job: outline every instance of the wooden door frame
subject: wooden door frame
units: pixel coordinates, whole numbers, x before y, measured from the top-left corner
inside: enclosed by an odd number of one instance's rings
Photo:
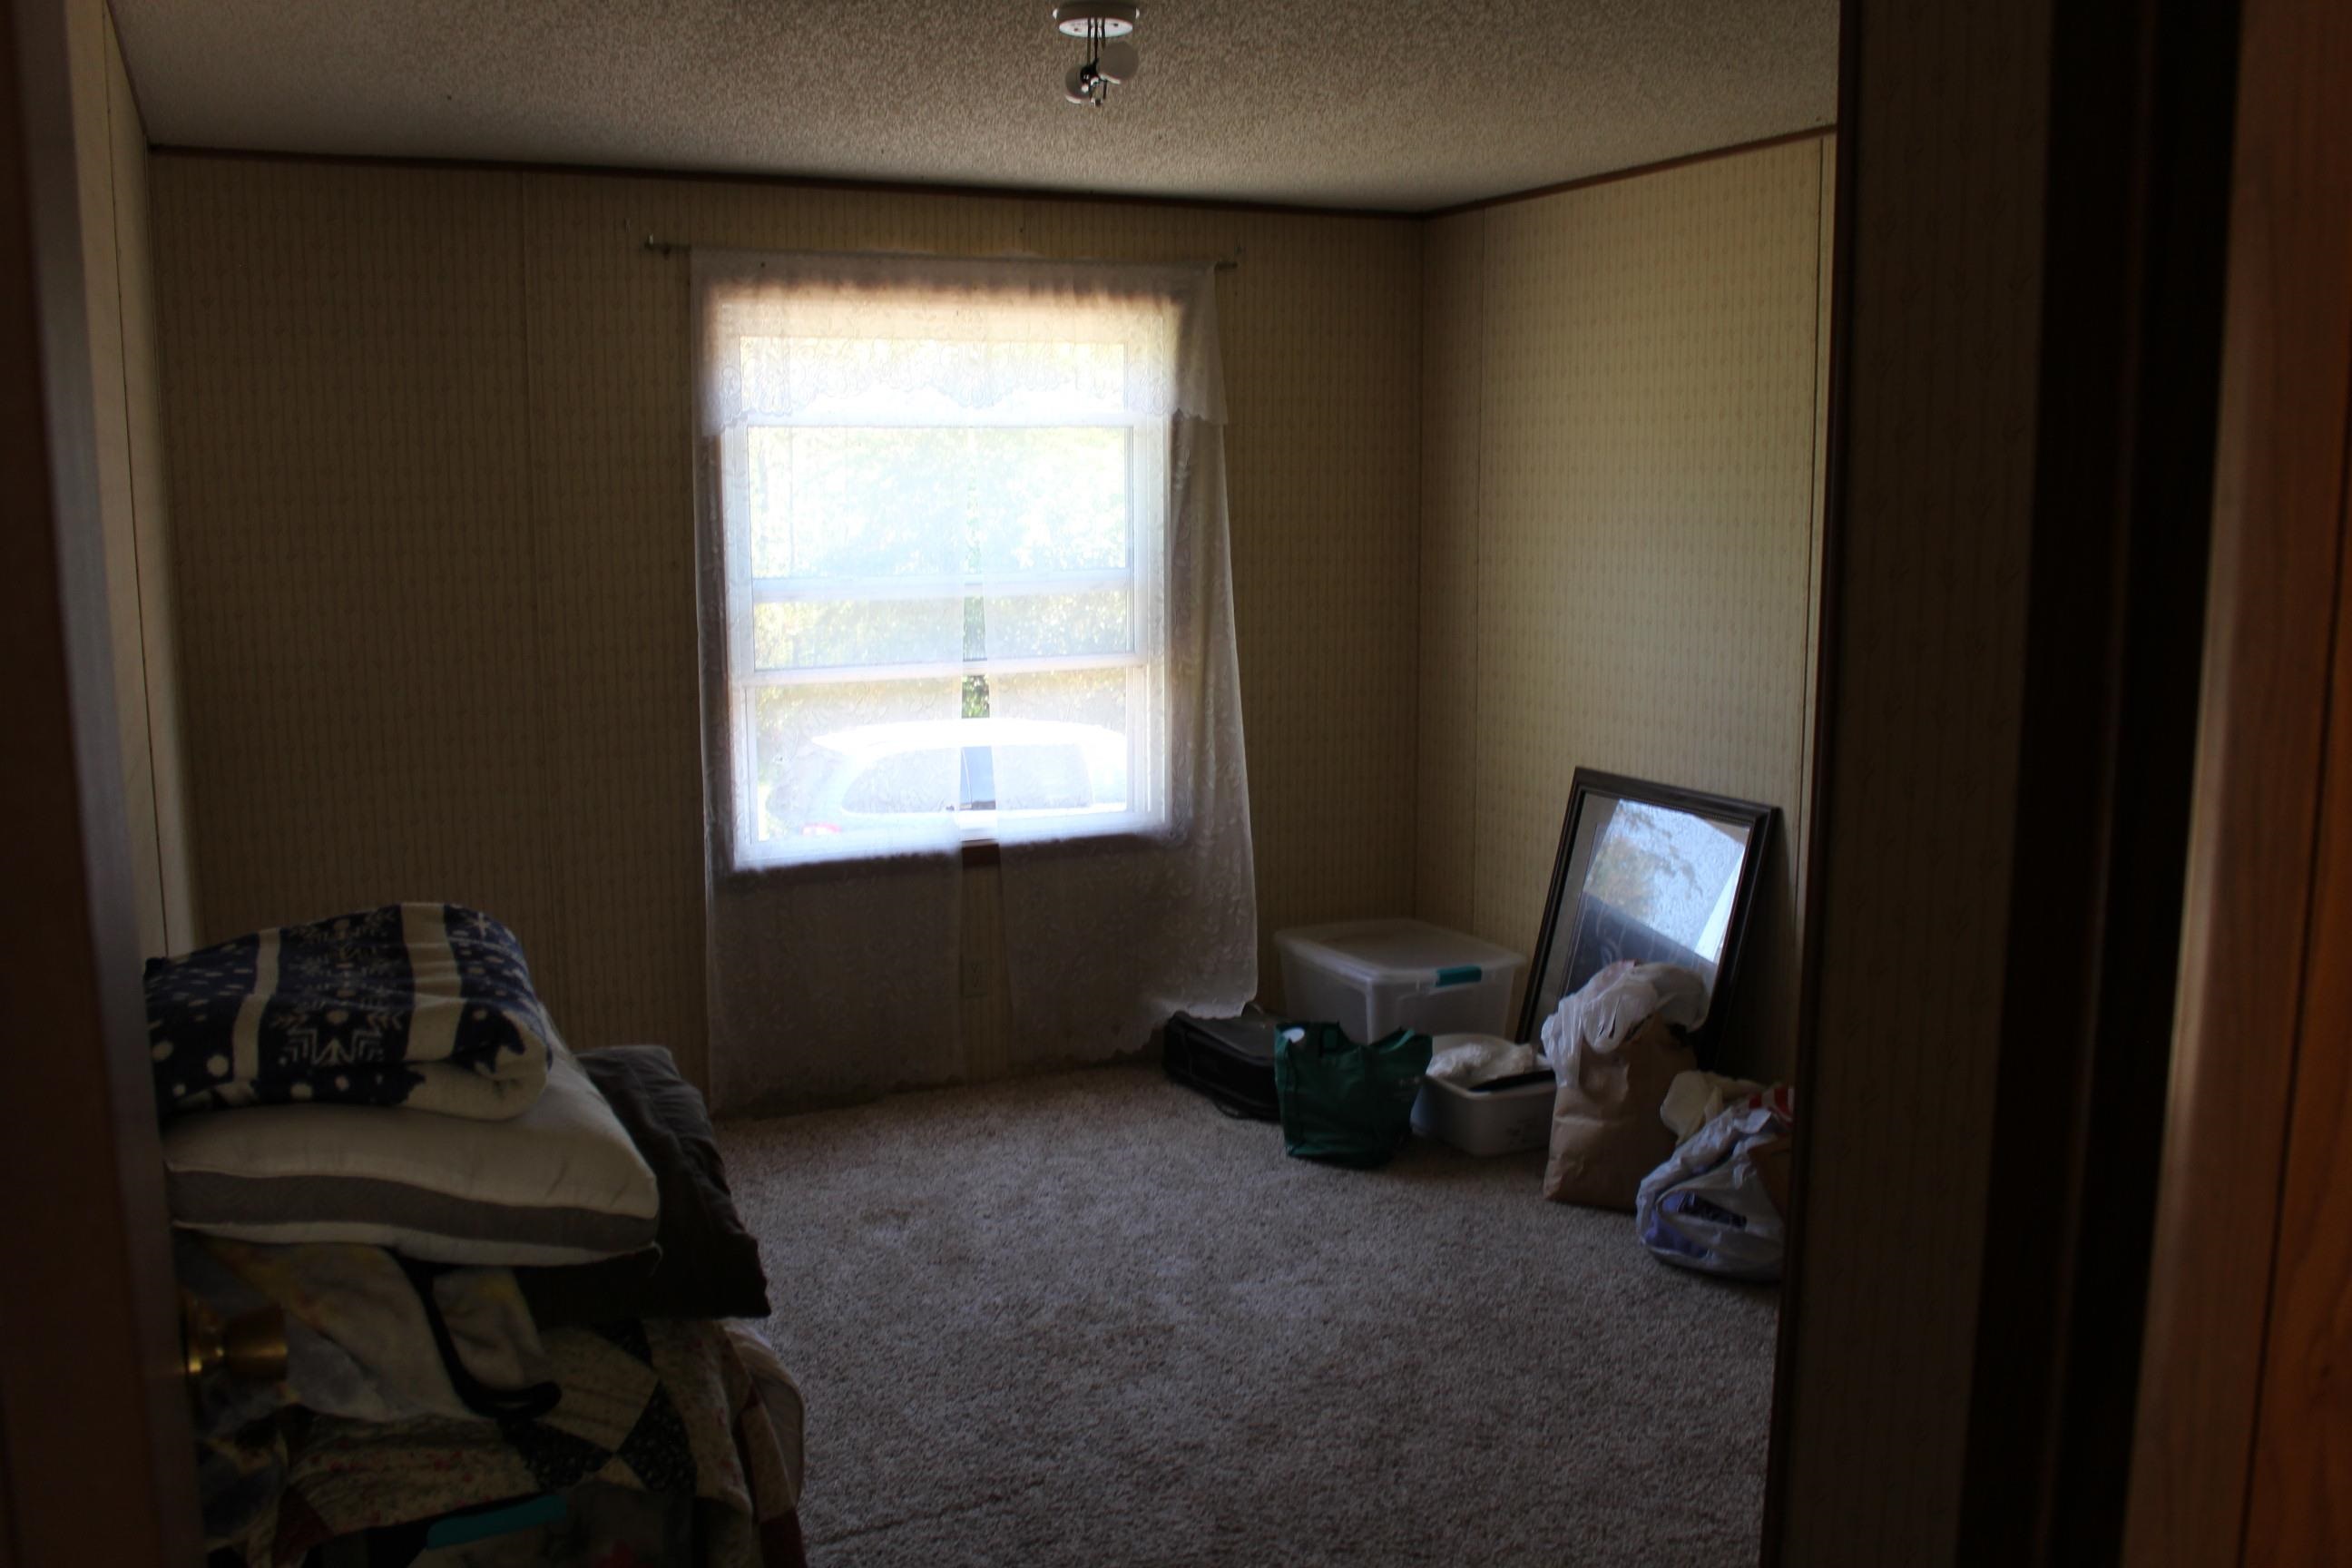
[[[2240,18],[2235,0],[2052,5],[2030,557],[2010,874],[1985,1216],[1955,1552],[1958,1561],[2086,1565],[2117,1560],[2123,1537],[2157,1190],[2199,750],[2198,701],[2212,509]],[[1854,240],[1871,218],[1855,203],[1855,167],[1872,135],[1858,82],[1866,5],[1843,5],[1819,676],[1826,691],[1839,658]],[[1801,1317],[1810,1291],[1870,1289],[1866,1279],[1808,1280],[1800,1274],[1811,1138],[1800,1140],[1768,1475],[1763,1562],[1781,1562]],[[1797,1077],[1799,1105],[1813,1105],[1827,852],[1835,826],[1835,703],[1823,700],[1814,742]]]
[[[2149,1260],[2189,838],[2212,507],[2239,16],[2236,0],[2053,6],[2033,518],[2001,1023],[1958,1542],[1959,1560],[2083,1568],[2115,1560],[2120,1542]]]
[[[2241,1561],[2252,1568],[2283,1568],[2309,1560],[2341,1562],[2352,1556],[2352,1410],[2346,1406],[2343,1303],[2352,1275],[2352,1187],[2343,1180],[2352,1124],[2352,485],[2348,485],[2337,528],[2338,570],[2326,736],[2296,1047],[2285,1138],[2252,1444],[2247,1461]],[[2338,52],[2338,83],[2352,72],[2352,59]],[[2352,433],[2347,433],[2345,467],[2352,476]],[[2352,209],[2352,192],[2337,210]]]
[[[112,681],[99,507],[65,11],[59,0],[0,0],[0,472],[10,493],[0,552],[0,720],[12,756],[0,773],[0,1037],[6,1041],[9,1085],[0,1100],[0,1563],[191,1563],[199,1552],[194,1477],[145,1030]]]
[[[1860,115],[1859,72],[1862,0],[1842,0],[1832,211],[1828,369],[1824,415],[1822,542],[1816,557],[1813,730],[1811,737],[1801,895],[1798,1017],[1791,1080],[1801,1117],[1811,1107],[1817,1077],[1814,1059],[1822,971],[1818,957],[1824,910],[1830,796],[1829,766],[1835,738],[1834,705],[1829,700],[1842,641],[1841,593],[1851,360],[1849,349],[1853,271],[1853,206]],[[1777,1323],[1759,1557],[1759,1568],[1782,1568],[1787,1529],[1791,1451],[1800,1371],[1800,1305],[1804,1279],[1802,1234],[1811,1173],[1814,1137],[1801,1125],[1790,1155],[1784,1276]]]
[[[2266,1352],[2296,1353],[2295,1342],[2270,1340],[2274,1305],[2296,1313],[2308,1300],[2273,1292],[2302,1260],[2326,1210],[2288,1206],[2286,1192],[2309,1193],[2317,1141],[2339,1134],[2326,1091],[2341,1093],[2346,1010],[2343,963],[2347,715],[2330,698],[2345,694],[2347,484],[2352,478],[2352,15],[2341,5],[2245,0],[2210,605],[2194,837],[2180,973],[2180,1028],[2169,1078],[2125,1560],[2148,1565],[2322,1561],[2323,1542],[2307,1538],[2289,1549],[2268,1510],[2313,1483],[2325,1452],[2257,1459],[2266,1432],[2274,1449],[2295,1405],[2263,1394]]]

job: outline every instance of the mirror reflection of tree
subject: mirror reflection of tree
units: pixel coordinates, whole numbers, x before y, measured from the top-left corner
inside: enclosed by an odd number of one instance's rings
[[[1724,916],[1742,863],[1745,838],[1696,815],[1621,801],[1600,832],[1586,885],[1587,891],[1630,919],[1681,946],[1710,958],[1708,934],[1719,933],[1717,917]]]
[[[1711,896],[1712,889],[1702,888],[1698,868],[1679,845],[1659,813],[1653,808],[1631,802],[1620,803],[1597,848],[1587,887],[1592,894],[1646,924],[1656,926],[1683,894]]]

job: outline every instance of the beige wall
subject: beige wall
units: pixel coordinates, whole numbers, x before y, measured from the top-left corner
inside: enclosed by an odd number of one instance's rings
[[[151,957],[192,945],[194,923],[181,754],[148,220],[147,143],[110,13],[101,0],[79,0],[67,12],[85,284],[113,671],[139,938]]]
[[[1423,328],[1420,743],[1415,906],[1424,917],[1532,952],[1573,771],[1582,765],[1761,801],[1781,807],[1787,832],[1768,862],[1725,1046],[1732,1065],[1765,1077],[1789,1077],[1793,1062],[1797,888],[1803,840],[1819,488],[1832,142],[1817,138],[1436,220],[1427,230]]]
[[[181,628],[203,928],[211,937],[399,897],[452,898],[496,910],[522,931],[555,1011],[581,1044],[663,1040],[699,1076],[704,1045],[701,836],[691,494],[687,258],[646,252],[647,235],[705,245],[1160,258],[1244,255],[1220,280],[1234,571],[1262,929],[1409,908],[1413,880],[1420,227],[1414,223],[1129,204],[849,191],[776,184],[159,154],[152,171],[180,594],[204,609]],[[988,994],[968,1001],[975,1070],[986,1071],[1002,1006]],[[967,927],[986,940],[992,879],[968,879]]]
[[[1759,908],[1733,1051],[1751,1071],[1788,1073],[1809,731],[1830,144],[1821,138],[1423,224],[1144,205],[837,190],[781,184],[164,154],[153,165],[180,595],[206,607],[182,633],[204,933],[210,937],[395,897],[450,897],[494,908],[523,931],[559,1015],[583,1042],[660,1038],[700,1071],[703,972],[685,261],[646,252],[646,235],[710,245],[1134,257],[1243,255],[1221,281],[1237,599],[1263,929],[1402,910],[1531,949],[1570,773],[1588,764],[1768,801],[1789,814]],[[1007,1018],[992,971],[965,1008],[973,1071],[992,1071]],[[983,951],[996,932],[992,875],[968,878],[965,925]]]

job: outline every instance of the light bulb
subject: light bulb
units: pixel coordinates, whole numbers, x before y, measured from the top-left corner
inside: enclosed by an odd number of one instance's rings
[[[1094,75],[1092,68],[1087,62],[1080,62],[1071,68],[1066,77],[1066,91],[1068,100],[1075,104],[1090,103]]]

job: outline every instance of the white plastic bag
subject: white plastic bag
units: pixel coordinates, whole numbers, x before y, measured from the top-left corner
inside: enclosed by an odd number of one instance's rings
[[[1561,1077],[1568,1073],[1570,1056],[1580,1042],[1601,1052],[1612,1052],[1645,1020],[1655,1014],[1666,1024],[1688,1030],[1703,1021],[1708,1005],[1705,981],[1696,972],[1675,965],[1620,960],[1601,968],[1576,992],[1565,997],[1539,1030],[1546,1062]]]
[[[1784,1219],[1766,1187],[1757,1159],[1783,1148],[1793,1129],[1793,1111],[1785,1088],[1731,1105],[1682,1145],[1642,1184],[1636,1200],[1636,1231],[1643,1245],[1666,1262],[1727,1278],[1768,1281],[1779,1278],[1787,1244]]]

